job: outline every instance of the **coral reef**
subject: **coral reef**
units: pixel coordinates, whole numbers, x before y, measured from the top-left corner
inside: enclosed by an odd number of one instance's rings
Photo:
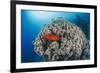
[[[33,41],[33,44],[35,48],[34,49],[35,52],[39,55],[43,56],[45,62],[46,61],[63,61],[67,60],[65,61],[70,60],[85,60],[90,58],[90,46],[89,41],[86,37],[82,30],[76,25],[66,20],[65,22],[65,20],[60,18],[59,20],[59,18],[54,20],[53,20],[51,24],[45,25],[41,32],[39,34],[35,41]]]

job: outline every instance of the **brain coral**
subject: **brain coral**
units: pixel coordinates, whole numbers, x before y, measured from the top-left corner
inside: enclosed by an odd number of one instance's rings
[[[39,34],[35,41],[33,41],[33,45],[35,46],[35,49],[34,49],[37,54],[42,56],[45,62],[46,61],[62,61],[67,60],[65,61],[70,60],[82,60],[89,59],[90,57],[90,50],[89,50],[90,48],[89,41],[86,37],[82,30],[76,25],[68,21],[66,21],[63,19],[55,19],[57,20],[53,20],[52,23],[45,26],[44,27],[40,33]],[[53,36],[50,36],[51,35]]]

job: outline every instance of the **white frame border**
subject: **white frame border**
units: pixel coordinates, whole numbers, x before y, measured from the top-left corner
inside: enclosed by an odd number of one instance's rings
[[[59,7],[45,6],[41,6],[37,5],[39,6],[33,5],[16,5],[16,69],[20,69],[31,68],[35,68],[46,67],[65,66],[81,65],[85,65],[94,64],[94,47],[93,49],[94,45],[94,9],[77,8],[63,7]],[[55,11],[64,11],[68,12],[66,11],[75,12],[83,12],[90,13],[90,42],[91,40],[90,45],[90,60],[85,60],[83,61],[84,60],[80,61],[66,61],[56,62],[58,61],[54,62],[43,62],[37,63],[39,62],[25,63],[21,63],[21,34],[20,36],[21,32],[21,19],[20,15],[21,13],[21,9],[32,10],[40,10]]]

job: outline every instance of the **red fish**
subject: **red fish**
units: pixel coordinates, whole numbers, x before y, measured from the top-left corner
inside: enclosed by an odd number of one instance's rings
[[[50,34],[47,35],[42,37],[44,39],[51,41],[59,41],[60,39],[60,37],[56,35]]]

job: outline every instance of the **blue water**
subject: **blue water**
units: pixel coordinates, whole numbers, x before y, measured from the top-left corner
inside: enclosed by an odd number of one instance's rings
[[[32,41],[36,39],[37,36],[44,26],[46,23],[46,25],[51,23],[53,21],[51,20],[57,18],[62,17],[64,19],[76,24],[78,26],[82,29],[85,34],[88,40],[89,38],[90,40],[90,30],[89,32],[90,28],[90,14],[88,13],[84,13],[80,12],[82,13],[76,12],[61,12],[45,11],[41,11],[25,10],[21,10],[21,61],[22,63],[31,62],[39,62],[43,61],[42,56],[37,55],[34,51],[33,48],[34,50],[34,44],[33,46]]]

